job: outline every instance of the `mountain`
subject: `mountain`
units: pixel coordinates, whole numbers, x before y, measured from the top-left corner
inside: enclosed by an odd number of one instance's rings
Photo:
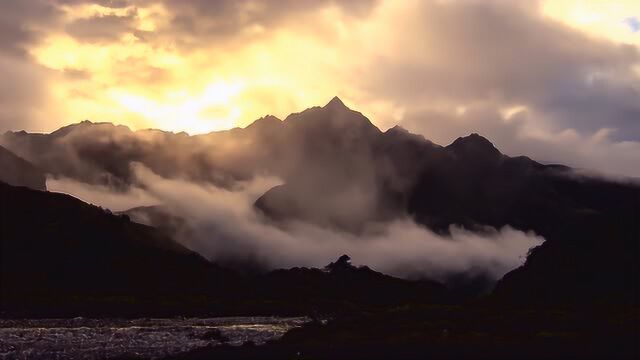
[[[256,285],[257,291],[266,294],[270,294],[271,302],[288,301],[293,294],[298,302],[297,306],[309,307],[321,309],[332,309],[336,312],[360,312],[369,308],[384,308],[416,303],[429,304],[436,304],[445,303],[453,300],[444,285],[434,281],[425,280],[417,281],[403,280],[377,272],[365,266],[359,267],[351,265],[349,256],[343,255],[323,269],[309,268],[297,268],[278,270],[273,271],[260,278],[260,282]]]
[[[503,154],[487,139],[477,134],[461,137],[448,146],[439,146],[398,126],[382,132],[363,115],[346,107],[340,99],[335,98],[323,107],[313,107],[280,120],[272,116],[261,118],[248,127],[194,136],[150,130],[132,132],[126,127],[85,122],[69,126],[50,134],[7,133],[0,140],[4,146],[52,174],[121,189],[139,185],[130,165],[137,161],[161,176],[231,187],[238,181],[264,174],[274,175],[283,180],[283,184],[266,192],[255,203],[255,207],[277,223],[297,219],[358,234],[369,223],[409,216],[418,223],[446,236],[453,224],[478,232],[507,226],[545,236],[546,242],[532,252],[524,267],[508,274],[498,286],[496,295],[528,301],[571,301],[589,298],[603,302],[609,293],[620,294],[611,300],[637,301],[638,285],[631,274],[637,274],[638,252],[638,235],[640,186],[629,181],[615,181],[578,175],[569,167],[541,164],[525,156],[511,157]]]
[[[126,217],[113,215],[108,211],[82,202],[68,195],[38,191],[0,183],[0,239],[1,243],[0,302],[3,314],[13,314],[58,316],[101,313],[122,316],[132,312],[152,312],[175,311],[175,303],[182,305],[189,304],[194,312],[203,306],[201,298],[224,296],[215,287],[223,287],[232,292],[238,279],[231,273],[218,268],[197,254],[176,243],[150,227],[131,222]]]
[[[578,306],[582,304],[631,304],[637,306],[640,302],[640,197],[638,190],[631,191],[623,186],[610,184],[606,187],[593,179],[585,191],[589,190],[608,205],[597,210],[584,207],[570,214],[561,214],[553,233],[545,243],[531,251],[524,265],[505,275],[498,283],[493,295],[498,300],[508,304],[521,303],[553,304],[564,303]]]
[[[19,157],[0,145],[0,181],[16,186],[24,186],[39,190],[46,190],[46,178],[43,172],[27,161]]]
[[[402,280],[381,274],[367,268],[356,268],[343,258],[325,270],[297,268],[257,274],[242,274],[216,265],[184,247],[154,228],[130,221],[127,215],[115,215],[107,210],[88,204],[68,195],[15,187],[0,182],[0,316],[66,317],[71,316],[157,316],[194,315],[201,316],[242,314],[251,315],[331,313],[342,312],[354,307],[361,308],[404,304],[418,299],[441,303],[448,299],[444,286],[435,282]]]
[[[171,238],[177,238],[178,233],[189,231],[187,224],[187,219],[184,218],[171,213],[169,210],[162,206],[158,205],[159,206],[142,206],[129,209],[121,212],[117,212],[116,215],[127,216],[131,221],[156,228],[157,230]]]

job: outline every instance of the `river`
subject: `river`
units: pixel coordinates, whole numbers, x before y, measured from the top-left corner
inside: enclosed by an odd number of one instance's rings
[[[88,319],[84,318],[64,319],[37,319],[0,320],[0,359],[99,359],[123,357],[134,357],[146,359],[157,359],[206,346],[223,344],[240,345],[249,341],[259,344],[278,338],[291,329],[302,325],[310,319],[303,318],[246,317],[227,317],[221,318],[123,319]]]

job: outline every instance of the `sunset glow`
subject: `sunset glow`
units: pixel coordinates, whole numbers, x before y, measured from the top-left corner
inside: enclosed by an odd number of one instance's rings
[[[397,40],[392,31],[398,28],[397,15],[408,14],[413,6],[411,2],[386,2],[378,5],[365,16],[352,22],[338,7],[329,7],[315,14],[297,14],[299,19],[268,28],[258,22],[245,24],[228,37],[212,35],[205,43],[189,44],[183,39],[180,43],[166,33],[171,24],[172,14],[163,3],[150,3],[114,8],[95,4],[64,5],[59,7],[64,13],[62,23],[54,29],[48,29],[45,38],[27,49],[37,63],[53,71],[51,104],[55,104],[57,122],[79,121],[86,118],[101,121],[112,121],[136,128],[157,127],[169,130],[199,133],[245,125],[269,112],[281,117],[323,101],[337,94],[347,101],[355,103],[375,121],[384,127],[402,118],[402,105],[387,102],[363,91],[354,80],[342,75],[357,72],[358,66],[369,58],[383,56],[376,44]],[[624,17],[640,11],[633,1],[608,6],[608,2],[566,1],[550,1],[542,4],[541,11],[550,18],[567,23],[591,34],[597,33],[614,41],[638,42],[623,24]],[[114,29],[85,29],[81,37],[68,33],[80,22],[89,20],[94,22],[127,23]],[[425,50],[446,51],[437,42],[426,37]],[[311,22],[316,25],[300,30],[294,25],[300,21]],[[37,130],[49,130],[53,125],[40,121]]]
[[[13,88],[6,90],[8,104],[0,112],[4,120],[0,130],[50,131],[85,119],[126,125],[133,130],[151,128],[195,134],[246,126],[262,116],[273,115],[283,119],[290,114],[325,103],[337,95],[349,106],[365,114],[382,131],[398,124],[437,143],[449,143],[462,133],[477,131],[492,137],[509,154],[530,152],[539,157],[584,166],[609,169],[611,162],[608,157],[634,162],[635,156],[619,150],[627,147],[640,148],[637,121],[632,120],[639,111],[633,92],[640,87],[640,65],[636,48],[640,43],[640,7],[636,1],[562,0],[521,1],[389,1],[383,0],[286,2],[272,1],[133,1],[93,1],[39,0],[15,8],[30,16],[19,23],[25,41],[16,38],[12,55],[0,59],[0,65],[7,68]],[[559,134],[575,134],[568,146]],[[568,151],[549,153],[551,147],[563,147]],[[627,165],[616,165],[616,172],[626,172]],[[596,136],[604,128],[608,136]]]

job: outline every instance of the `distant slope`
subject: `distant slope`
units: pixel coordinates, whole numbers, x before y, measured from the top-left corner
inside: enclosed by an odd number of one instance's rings
[[[27,161],[19,157],[0,145],[0,181],[16,186],[24,186],[39,190],[46,190],[46,178],[44,173]]]

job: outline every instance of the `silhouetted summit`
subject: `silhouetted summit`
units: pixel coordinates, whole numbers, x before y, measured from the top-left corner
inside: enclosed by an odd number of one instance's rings
[[[338,96],[334,96],[324,107],[325,109],[338,110],[350,110],[343,102]]]
[[[385,133],[392,134],[410,134],[410,132],[406,129],[399,125],[395,125],[387,130]]]
[[[379,129],[369,121],[370,120],[361,113],[350,109],[336,96],[323,107],[312,107],[301,112],[289,115],[285,120],[293,131],[299,135],[308,136],[315,135],[318,141],[324,137],[331,136],[328,139],[359,141],[381,133]]]
[[[476,133],[473,133],[465,137],[458,137],[453,143],[446,147],[448,149],[457,155],[476,159],[481,161],[496,160],[500,158],[502,154],[500,152],[490,141]]]
[[[419,134],[412,133],[406,129],[399,125],[396,125],[384,132],[383,138],[380,142],[380,147],[395,147],[400,147],[405,146],[409,143],[414,143],[414,146],[421,147],[428,145],[434,147],[442,147],[428,140],[423,136]]]
[[[266,115],[268,116],[261,117],[260,119],[256,120],[245,128],[246,129],[255,129],[262,130],[266,128],[273,127],[278,127],[281,125],[282,121],[283,120],[281,120],[275,116],[271,115]]]
[[[327,270],[331,271],[339,269],[350,269],[355,267],[351,264],[351,258],[347,255],[346,254],[341,256],[334,262],[333,262],[326,266]]]

